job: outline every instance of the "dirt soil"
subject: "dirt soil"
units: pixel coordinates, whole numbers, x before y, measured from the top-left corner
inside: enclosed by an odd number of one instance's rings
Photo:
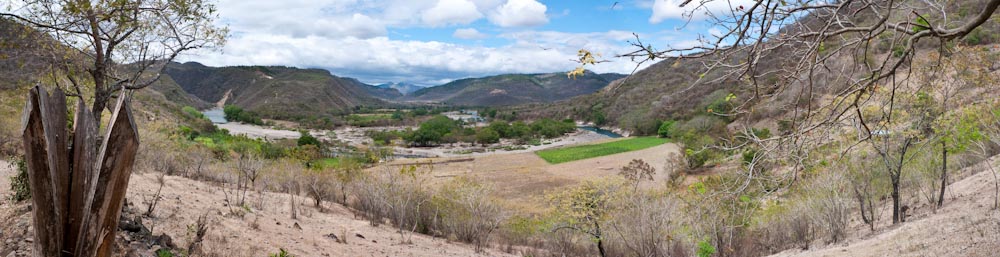
[[[446,181],[454,177],[465,176],[476,178],[480,181],[492,184],[498,198],[506,199],[524,211],[533,212],[542,210],[544,196],[547,192],[576,184],[582,181],[617,175],[621,167],[626,166],[632,159],[642,159],[657,170],[653,181],[644,181],[639,185],[646,188],[663,185],[668,175],[661,171],[667,162],[667,155],[672,152],[679,153],[679,148],[675,144],[669,143],[641,150],[551,165],[532,152],[495,154],[483,156],[443,158],[399,159],[389,163],[393,165],[426,165],[433,162],[432,176],[438,181]]]
[[[152,230],[153,235],[168,234],[179,247],[186,247],[192,238],[188,226],[196,223],[199,216],[207,214],[209,227],[202,250],[225,256],[265,256],[282,248],[297,256],[512,256],[494,249],[488,249],[482,253],[476,253],[473,246],[418,234],[412,235],[412,243],[405,243],[396,229],[386,225],[373,227],[366,221],[355,218],[351,211],[341,205],[325,203],[322,213],[307,198],[296,197],[295,201],[301,205],[298,220],[290,217],[291,195],[279,193],[248,193],[247,198],[251,211],[242,217],[232,215],[223,192],[219,187],[182,177],[166,176],[160,200],[151,217],[143,218],[143,224]],[[28,256],[31,237],[29,204],[25,202],[14,204],[6,200],[10,193],[6,178],[14,173],[5,162],[0,161],[0,194],[5,198],[0,205],[0,219],[5,221],[0,226],[0,256]],[[155,173],[133,174],[127,195],[129,205],[140,212],[144,212],[158,185]],[[331,235],[346,239],[347,243],[338,243]],[[242,207],[233,206],[237,211]]]
[[[978,172],[949,185],[944,206],[935,213],[926,211],[907,218],[906,222],[893,226],[885,225],[873,234],[864,226],[855,226],[853,233],[859,235],[843,243],[819,247],[805,251],[799,250],[788,250],[774,256],[1000,256],[1000,211],[992,208],[995,194],[994,177],[990,170],[984,167],[985,162],[965,169],[971,173]],[[999,162],[1000,158],[994,157],[991,162]],[[891,220],[891,211],[887,210],[889,217],[884,219]],[[920,207],[926,210],[931,207]]]

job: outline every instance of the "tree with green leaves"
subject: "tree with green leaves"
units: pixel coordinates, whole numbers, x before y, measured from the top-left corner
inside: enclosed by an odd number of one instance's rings
[[[218,15],[214,4],[204,0],[152,0],[144,1],[128,0],[108,1],[86,0],[51,0],[39,1],[25,0],[20,3],[6,6],[0,12],[0,17],[14,19],[47,34],[64,46],[63,51],[52,52],[50,61],[53,77],[57,74],[63,79],[53,79],[58,88],[89,103],[96,120],[100,122],[103,110],[110,108],[109,103],[118,91],[143,89],[159,79],[165,66],[183,53],[198,49],[219,47],[224,43],[229,29],[214,24]]]
[[[477,142],[484,145],[498,143],[500,139],[500,134],[491,128],[487,127],[481,129],[476,132],[475,136]]]

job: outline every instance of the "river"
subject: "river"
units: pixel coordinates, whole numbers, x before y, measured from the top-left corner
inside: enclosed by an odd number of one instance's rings
[[[213,108],[205,110],[202,113],[214,123],[217,124],[224,124],[229,122],[225,119],[225,115],[223,109],[221,108],[215,107],[217,108]]]
[[[622,138],[623,136],[614,132],[607,130],[591,126],[581,126],[578,128],[585,130],[591,131],[612,138]]]

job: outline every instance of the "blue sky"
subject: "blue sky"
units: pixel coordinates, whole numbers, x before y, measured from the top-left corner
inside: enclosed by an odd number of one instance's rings
[[[183,56],[181,61],[196,61],[213,66],[238,65],[280,65],[331,70],[334,75],[357,78],[367,83],[408,82],[426,86],[442,84],[456,79],[510,73],[566,72],[578,65],[571,61],[579,49],[588,49],[611,61],[588,68],[600,72],[628,73],[636,67],[636,63],[613,56],[636,49],[627,43],[633,39],[632,33],[638,33],[643,41],[658,48],[691,46],[697,44],[699,35],[709,36],[713,28],[703,21],[705,11],[718,12],[728,10],[731,1],[736,4],[750,0],[716,0],[697,9],[695,3],[683,9],[679,7],[680,0],[577,0],[555,1],[520,0],[269,0],[221,0],[217,3],[220,14],[218,23],[229,27],[232,33],[226,46],[215,51],[205,51]]]

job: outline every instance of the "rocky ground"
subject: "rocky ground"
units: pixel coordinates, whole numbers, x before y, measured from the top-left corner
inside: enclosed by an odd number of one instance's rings
[[[950,185],[944,206],[935,212],[931,211],[931,206],[918,206],[915,214],[908,217],[906,222],[896,225],[884,224],[874,232],[856,222],[853,231],[854,237],[842,243],[805,250],[798,249],[785,251],[775,256],[996,256],[1000,255],[1000,210],[993,208],[996,191],[994,173],[984,166],[986,162],[965,169],[957,174],[964,174],[968,176]],[[1000,158],[993,157],[990,162],[995,163],[1000,162]],[[891,220],[891,211],[886,210],[888,216],[883,220]]]
[[[356,218],[350,210],[340,205],[324,203],[322,210],[313,206],[312,202],[300,197],[295,197],[299,217],[293,219],[290,215],[292,196],[280,193],[247,193],[247,208],[227,205],[226,192],[233,193],[217,186],[176,176],[164,176],[165,183],[156,207],[150,216],[143,215],[159,186],[157,173],[134,174],[130,182],[127,208],[120,229],[132,231],[119,233],[119,256],[152,256],[158,248],[171,247],[176,252],[192,249],[195,256],[265,256],[283,249],[296,256],[514,256],[491,248],[477,253],[473,246],[418,234],[402,235],[390,226],[372,226],[366,221]],[[5,198],[11,193],[5,182],[0,192],[5,197],[0,207],[0,238],[0,256],[30,256],[32,239],[29,201],[14,204]],[[198,220],[203,217],[207,229],[202,240],[196,240]],[[0,166],[0,177],[6,178],[14,173],[4,161]]]

